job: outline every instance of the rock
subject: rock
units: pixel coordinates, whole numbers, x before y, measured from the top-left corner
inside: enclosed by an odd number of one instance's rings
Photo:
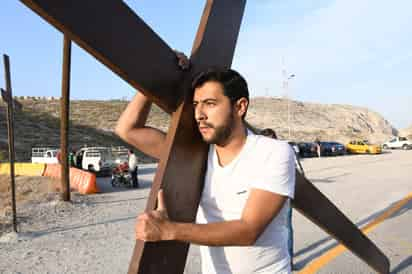
[[[410,127],[399,130],[399,134],[398,135],[403,137],[407,137],[411,139],[412,139],[412,124]]]
[[[346,143],[352,139],[366,139],[373,143],[381,143],[397,132],[395,128],[378,113],[366,108],[347,105],[310,103],[294,101],[290,101],[278,98],[256,98],[251,101],[246,120],[258,128],[264,128],[268,127],[273,129],[278,133],[278,137],[282,139],[289,139],[297,141],[313,141],[316,137],[323,141],[335,141]],[[289,104],[290,116],[288,120],[288,106]],[[289,138],[289,127],[290,126],[291,135]]]
[[[1,236],[0,239],[0,243],[14,243],[18,241],[18,234],[15,232],[9,232],[11,233],[6,233]]]

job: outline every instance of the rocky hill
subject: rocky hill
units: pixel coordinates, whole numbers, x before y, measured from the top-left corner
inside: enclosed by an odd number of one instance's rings
[[[348,105],[328,104],[322,104],[294,101],[277,98],[255,98],[252,102],[248,114],[248,121],[252,124],[260,128],[265,127],[271,127],[284,139],[288,139],[302,141],[313,141],[316,137],[323,141],[334,140],[340,142],[345,143],[352,139],[366,139],[373,143],[381,143],[387,140],[391,136],[397,134],[397,130],[386,120],[378,113],[362,107],[357,107]],[[288,107],[290,115],[288,119]],[[290,137],[289,134],[289,126],[290,128]]]
[[[399,134],[400,136],[409,137],[411,140],[412,138],[412,124],[410,127],[399,130]]]
[[[381,115],[365,108],[342,105],[326,105],[311,103],[305,103],[275,98],[254,98],[251,103],[247,116],[247,121],[252,125],[258,128],[270,127],[276,130],[280,138],[301,141],[312,141],[316,138],[323,140],[334,140],[345,143],[349,140],[355,138],[367,139],[372,142],[381,143],[397,132]],[[121,112],[126,106],[128,102],[119,100],[103,101],[88,101],[71,101],[70,110],[70,133],[69,140],[72,146],[77,147],[84,145],[101,145],[108,146],[125,145],[112,132],[116,122]],[[15,144],[19,160],[29,160],[31,147],[42,145],[59,146],[59,101],[55,99],[24,98],[18,100],[23,106],[23,110],[15,114]],[[4,102],[0,101],[0,158],[7,156],[7,141],[6,106]],[[149,116],[149,125],[167,130],[170,121],[169,116],[158,108],[154,107]],[[289,124],[288,121],[288,104],[290,109]]]

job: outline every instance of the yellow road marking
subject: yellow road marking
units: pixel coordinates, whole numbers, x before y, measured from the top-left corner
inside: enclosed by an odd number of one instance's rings
[[[299,272],[299,274],[310,274],[314,273],[345,251],[348,249],[341,244],[339,244],[312,262]],[[361,229],[361,230],[365,235],[371,231],[379,224],[392,215],[398,211],[409,202],[412,198],[412,192],[403,199],[398,202],[375,219]]]

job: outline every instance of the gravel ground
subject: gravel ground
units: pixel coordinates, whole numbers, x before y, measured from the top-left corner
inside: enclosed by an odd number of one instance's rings
[[[84,196],[72,192],[72,203],[61,202],[57,200],[40,203],[31,202],[17,207],[19,224],[18,234],[10,232],[11,226],[3,227],[3,233],[0,239],[0,273],[126,273],[134,244],[134,233],[133,229],[136,216],[143,211],[151,185],[156,166],[152,164],[140,165],[139,177],[141,188],[135,190],[118,188],[114,190],[110,185],[109,178],[99,178],[98,183],[104,193]],[[195,249],[187,263],[191,273],[198,273],[199,259]]]

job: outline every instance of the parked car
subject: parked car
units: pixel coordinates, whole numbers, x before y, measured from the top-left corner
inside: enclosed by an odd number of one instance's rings
[[[405,137],[395,137],[385,143],[381,146],[385,149],[412,149],[412,141],[409,140]]]
[[[346,154],[346,149],[344,145],[337,142],[320,142],[321,150],[321,155],[326,156],[333,156],[342,155]]]
[[[315,143],[309,142],[299,142],[298,145],[300,153],[298,154],[302,157],[316,157],[317,155],[317,148]]]
[[[382,151],[381,147],[378,145],[370,144],[366,143],[368,142],[362,141],[353,140],[346,145],[346,149],[348,153],[363,153],[376,154],[380,154]]]
[[[290,141],[288,141],[288,144],[293,148],[296,155],[300,155],[300,150],[296,142]]]
[[[59,151],[57,148],[45,147],[34,147],[32,148],[31,157],[31,162],[34,163],[57,164],[59,162],[57,156]]]
[[[112,153],[112,149],[105,147],[87,147],[79,150],[76,154],[81,156],[81,169],[87,170],[98,173],[105,173],[109,174],[116,165],[115,158]]]

